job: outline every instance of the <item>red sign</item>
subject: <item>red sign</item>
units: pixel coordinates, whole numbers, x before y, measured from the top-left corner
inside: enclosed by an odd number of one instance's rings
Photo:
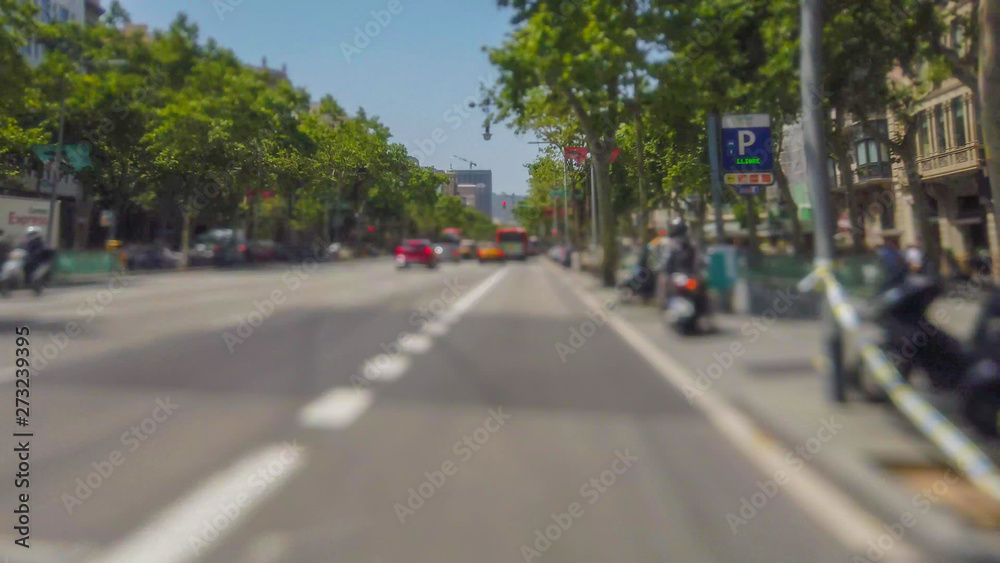
[[[749,182],[747,174],[740,174],[738,178],[738,182],[741,184],[745,184]]]
[[[749,183],[754,184],[758,183],[760,180],[760,175],[758,174],[751,174],[749,177]]]
[[[621,149],[617,148],[616,147],[612,153],[611,159],[610,163],[614,163],[617,158],[621,152]]]
[[[568,160],[572,160],[578,165],[582,165],[587,159],[589,152],[586,147],[566,147],[564,150],[564,157]]]

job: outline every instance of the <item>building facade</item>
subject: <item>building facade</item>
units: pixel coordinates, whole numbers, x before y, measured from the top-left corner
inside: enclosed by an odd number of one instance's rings
[[[492,170],[472,170],[454,170],[455,178],[458,194],[465,201],[471,192],[468,186],[472,186],[476,188],[475,193],[475,202],[474,207],[488,217],[493,218],[492,193]],[[465,191],[463,196],[463,186],[466,186]]]
[[[83,24],[95,24],[104,12],[99,0],[32,0],[39,8],[38,17],[47,23],[58,23],[77,22]],[[37,41],[29,39],[28,44],[22,47],[22,53],[33,66],[39,64],[45,57],[45,47]]]

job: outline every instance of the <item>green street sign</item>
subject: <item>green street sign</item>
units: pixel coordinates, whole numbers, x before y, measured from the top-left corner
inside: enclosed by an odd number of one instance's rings
[[[73,170],[78,172],[93,165],[89,153],[89,146],[69,144],[63,146],[63,157]],[[36,145],[31,148],[37,157],[46,165],[54,160],[58,149],[57,145]]]
[[[64,152],[66,159],[74,170],[78,172],[86,168],[90,168],[92,165],[89,146],[83,145],[64,145]]]
[[[563,197],[564,193],[564,190],[551,190],[550,192],[550,196],[555,197]]]

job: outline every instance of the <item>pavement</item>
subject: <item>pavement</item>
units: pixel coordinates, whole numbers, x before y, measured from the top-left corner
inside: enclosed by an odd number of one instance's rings
[[[780,437],[733,400],[739,376],[726,377],[693,396],[689,383],[710,355],[707,343],[679,339],[642,315],[649,311],[625,306],[603,314],[603,293],[584,277],[539,260],[502,265],[444,264],[438,269],[395,272],[387,259],[243,272],[212,271],[117,278],[98,285],[53,289],[40,299],[19,293],[0,308],[0,347],[10,366],[0,371],[3,400],[14,407],[17,348],[27,345],[31,359],[29,425],[16,427],[12,409],[2,422],[7,436],[30,431],[31,437],[8,438],[0,463],[5,524],[0,549],[5,561],[88,562],[503,562],[518,561],[670,562],[947,561],[917,547],[909,526],[874,555],[867,541],[882,542],[883,523],[812,464],[787,455]],[[752,359],[778,383],[807,347],[808,335],[779,346],[785,360],[758,346],[739,363]],[[802,428],[825,444],[819,458],[856,432],[844,419],[812,416]],[[30,482],[15,487],[15,474],[25,469]],[[23,531],[29,535],[30,550],[15,543]],[[29,326],[28,344],[13,334]],[[808,390],[795,392],[804,409]],[[27,530],[13,526],[19,516]]]
[[[1000,561],[1000,505],[980,494],[968,481],[949,471],[947,458],[889,405],[866,403],[859,395],[843,406],[830,402],[830,384],[820,376],[824,352],[821,346],[823,330],[819,321],[781,318],[791,304],[776,300],[772,308],[759,315],[715,314],[713,334],[680,340],[665,329],[657,308],[631,301],[619,311],[622,318],[692,372],[693,401],[710,392],[723,397],[753,420],[772,439],[799,456],[836,487],[860,503],[866,511],[886,523],[899,522],[908,513],[914,514],[914,522],[906,537],[936,561]],[[935,303],[927,315],[958,338],[970,337],[980,306],[975,299],[966,298],[960,288]],[[1000,441],[979,436],[960,418],[956,397],[931,393],[929,384],[916,377],[915,384],[936,407],[976,440],[988,456],[1000,465]],[[562,273],[583,290],[603,300],[621,300],[617,291],[601,288],[591,275],[566,270]],[[815,437],[819,426],[834,417],[844,427],[819,447]],[[862,299],[851,300],[864,316],[868,303]],[[873,337],[878,331],[868,324],[861,333]],[[927,487],[938,486],[937,493],[927,494]],[[785,293],[795,300],[795,292]]]

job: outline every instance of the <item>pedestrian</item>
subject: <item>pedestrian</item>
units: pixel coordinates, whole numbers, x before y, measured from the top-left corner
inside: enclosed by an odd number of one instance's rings
[[[905,254],[905,259],[911,272],[919,273],[923,271],[923,254],[920,248],[914,244],[910,244],[907,248]]]
[[[908,273],[907,261],[899,250],[898,245],[898,239],[894,236],[887,236],[883,238],[883,243],[878,250],[878,256],[883,269],[884,278],[881,290],[883,292],[899,286],[906,280]]]

